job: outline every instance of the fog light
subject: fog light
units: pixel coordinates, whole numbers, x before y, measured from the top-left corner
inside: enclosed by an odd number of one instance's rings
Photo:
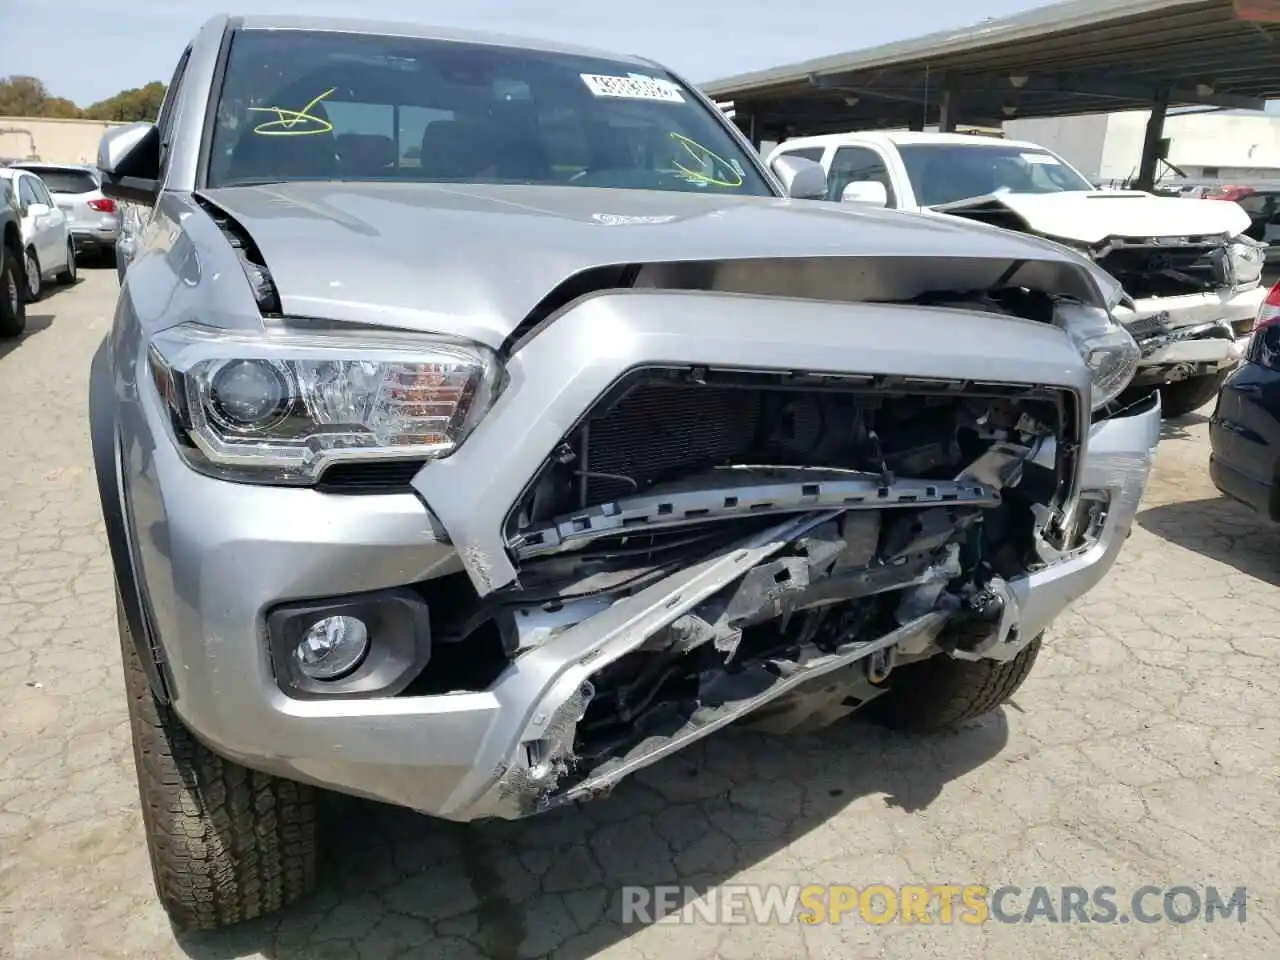
[[[414,589],[398,588],[277,605],[266,614],[266,631],[273,673],[281,690],[290,697],[305,700],[392,697],[401,693],[421,674],[431,658],[431,628],[428,606]]]
[[[368,630],[363,620],[349,616],[330,616],[317,621],[305,633],[294,654],[300,670],[310,678],[318,680],[334,680],[348,674],[360,664],[369,649]]]

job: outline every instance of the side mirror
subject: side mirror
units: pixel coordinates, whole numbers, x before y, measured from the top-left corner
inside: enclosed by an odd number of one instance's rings
[[[888,206],[888,191],[884,184],[873,181],[855,181],[846,185],[841,194],[841,202],[862,204],[868,206],[883,208]]]
[[[33,216],[40,217],[50,212],[50,207],[44,203],[38,202],[28,204],[26,212]]]
[[[795,199],[824,199],[827,191],[827,180],[825,171],[821,164],[815,161],[796,156],[784,154],[775,158],[770,164],[772,170],[782,183],[786,196]]]
[[[159,193],[160,171],[160,137],[158,129],[154,123],[138,122],[108,130],[101,138],[98,151],[97,165],[102,177],[101,189],[104,195],[118,201],[151,204]]]

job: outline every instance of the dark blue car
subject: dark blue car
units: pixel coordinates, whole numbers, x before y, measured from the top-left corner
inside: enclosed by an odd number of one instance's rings
[[[1247,505],[1272,522],[1280,522],[1280,283],[1276,283],[1260,310],[1244,361],[1227,378],[1220,392],[1210,427],[1211,454],[1210,471],[1214,483],[1224,494]]]

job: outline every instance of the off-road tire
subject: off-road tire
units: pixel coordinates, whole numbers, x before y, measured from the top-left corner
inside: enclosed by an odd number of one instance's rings
[[[180,929],[209,930],[270,914],[308,893],[315,886],[316,826],[312,787],[247,769],[212,753],[183,726],[171,709],[154,698],[117,598],[117,612],[142,817],[157,895],[171,920]]]
[[[1162,385],[1158,388],[1161,395],[1162,415],[1167,418],[1183,416],[1201,408],[1216,396],[1226,378],[1226,373],[1194,377],[1172,383]]]
[[[0,269],[0,338],[16,338],[24,332],[26,324],[25,282],[22,272],[22,257],[10,248],[0,252],[0,260],[4,261]],[[16,297],[11,297],[11,290],[16,293]]]
[[[77,281],[77,272],[76,253],[73,241],[68,241],[68,255],[67,266],[61,271],[57,275],[56,279],[59,284],[67,286],[74,285]]]
[[[898,731],[920,733],[951,729],[990,712],[1011,698],[1027,678],[1038,656],[1043,638],[1037,637],[1010,662],[987,660],[969,661],[956,659],[944,654],[898,668],[890,674],[888,691],[870,702],[863,712],[867,719]]]

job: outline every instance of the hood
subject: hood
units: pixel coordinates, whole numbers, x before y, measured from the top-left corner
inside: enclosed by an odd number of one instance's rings
[[[1080,191],[1048,194],[996,194],[933,207],[937,212],[962,214],[976,208],[998,205],[1014,213],[1029,229],[1046,236],[1096,245],[1110,237],[1153,237],[1219,235],[1237,236],[1249,228],[1251,220],[1237,203],[1214,200],[1162,197],[1140,191]]]
[[[911,258],[913,269],[898,272],[927,279],[960,258],[992,266],[991,283],[1014,261],[1050,262],[1060,277],[1070,277],[1078,294],[1085,259],[1045,241],[963,220],[885,211],[869,211],[823,202],[656,191],[510,185],[312,182],[207,190],[200,195],[232,216],[254,239],[271,274],[286,315],[387,324],[465,336],[498,347],[544,298],[570,277],[595,267],[710,261],[818,258]],[[1085,276],[1084,297],[1097,298],[1096,283]]]

